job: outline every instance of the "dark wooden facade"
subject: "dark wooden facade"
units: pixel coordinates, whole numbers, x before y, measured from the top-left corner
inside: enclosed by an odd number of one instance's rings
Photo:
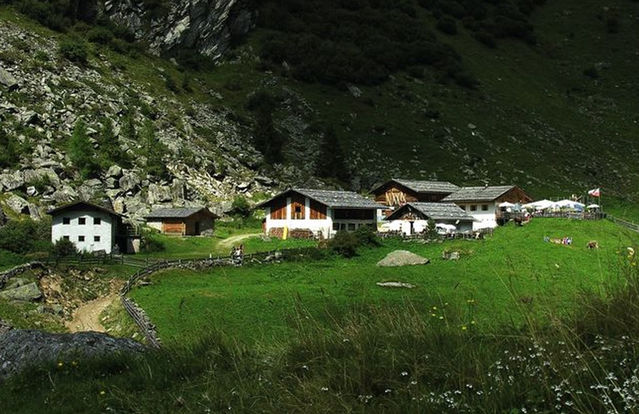
[[[391,180],[390,182],[374,190],[375,201],[382,204],[392,207],[400,206],[412,202],[438,202],[451,193],[449,192],[438,193],[436,192],[417,192]]]

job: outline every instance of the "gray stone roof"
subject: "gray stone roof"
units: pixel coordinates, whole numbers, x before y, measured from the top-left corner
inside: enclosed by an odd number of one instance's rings
[[[51,215],[55,215],[67,210],[94,210],[101,211],[114,216],[122,216],[113,210],[106,202],[104,206],[98,205],[94,203],[83,201],[77,201],[72,203],[66,204],[48,211],[47,214]]]
[[[510,185],[508,186],[491,186],[463,187],[443,199],[442,201],[447,202],[472,201],[493,201],[516,186]]]
[[[188,207],[186,208],[162,208],[154,210],[146,216],[147,219],[154,218],[154,219],[169,218],[186,218],[191,216],[203,210],[205,210],[212,215],[208,210],[202,207]]]
[[[386,185],[390,182],[395,182],[417,193],[438,193],[449,194],[456,191],[460,188],[456,185],[446,181],[436,181],[416,180],[396,179],[392,179],[373,189],[372,192],[375,192]]]
[[[279,194],[268,200],[258,205],[258,207],[263,207],[267,205],[273,200],[282,196],[289,192],[295,192],[316,201],[333,209],[385,209],[388,208],[371,200],[366,198],[359,194],[351,191],[326,190],[299,188],[293,188]]]
[[[427,219],[440,220],[458,220],[471,221],[475,219],[472,216],[467,214],[467,213],[454,203],[438,203],[416,202],[411,202],[402,206],[393,212],[386,220],[393,220],[401,217],[407,209],[412,209],[424,215]]]

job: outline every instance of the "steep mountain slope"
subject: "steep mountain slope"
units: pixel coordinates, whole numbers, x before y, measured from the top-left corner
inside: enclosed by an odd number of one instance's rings
[[[143,132],[150,119],[160,141],[169,147],[160,158],[170,167],[165,177],[157,177],[146,165],[144,145],[126,136],[127,128],[117,138],[134,163],[128,168],[141,178],[134,191],[106,187],[103,192],[129,212],[144,212],[150,204],[230,199],[239,191],[260,196],[272,181],[257,175],[268,175],[281,184],[313,181],[317,175],[332,183],[366,191],[374,182],[392,176],[445,179],[461,183],[517,183],[537,197],[556,197],[602,185],[605,196],[632,206],[639,193],[636,97],[639,87],[637,36],[639,32],[639,3],[628,0],[611,0],[605,4],[564,0],[535,5],[511,2],[404,1],[389,7],[370,0],[373,7],[386,7],[390,22],[397,20],[398,7],[411,18],[405,25],[421,40],[422,51],[437,50],[435,57],[426,59],[410,53],[396,57],[404,62],[385,72],[373,66],[389,60],[361,60],[359,79],[339,71],[326,78],[313,66],[302,77],[298,68],[310,63],[313,54],[282,54],[273,41],[299,38],[300,25],[319,25],[326,41],[346,58],[336,64],[353,65],[349,58],[367,46],[366,40],[342,47],[323,12],[344,2],[311,2],[318,11],[310,21],[294,1],[281,3],[299,22],[277,26],[272,2],[221,2],[218,8],[192,8],[209,2],[183,1],[190,7],[161,9],[162,2],[98,2],[106,16],[128,27],[152,52],[179,59],[179,65],[140,52],[91,40],[88,71],[60,56],[56,42],[87,34],[87,28],[75,26],[68,35],[49,31],[3,7],[0,24],[4,31],[41,36],[25,50],[20,41],[6,42],[0,55],[0,63],[28,86],[27,91],[0,89],[3,103],[19,107],[2,113],[4,128],[39,142],[44,132],[52,156],[59,164],[54,170],[73,189],[81,188],[79,172],[71,165],[67,145],[76,116],[83,114],[89,127],[99,135],[103,114],[115,121],[116,132],[127,122]],[[24,113],[50,100],[38,85],[48,85],[56,99],[34,112],[55,118],[52,125],[33,125]],[[519,26],[506,26],[495,8],[516,5],[527,12],[507,11],[519,20]],[[471,21],[456,9],[486,3],[486,16]],[[71,100],[82,89],[81,101],[94,94],[115,100],[106,106]],[[234,48],[213,65],[195,56],[196,50],[216,57],[230,43]],[[55,89],[47,81],[50,72],[73,76]],[[59,200],[57,188],[27,201]],[[266,153],[265,142],[282,144],[263,158],[253,146]],[[25,192],[29,185],[4,185],[4,191]],[[66,123],[55,119],[66,105],[71,115]],[[358,10],[349,12],[347,22],[365,20]],[[24,153],[21,167],[40,167]],[[39,51],[48,53],[53,64],[38,61]],[[229,33],[243,34],[254,25],[246,38],[231,40]],[[104,162],[97,179],[106,180],[108,167]],[[327,163],[335,166],[329,174],[317,167]],[[368,19],[380,19],[386,11],[378,9]],[[368,83],[367,69],[380,75]],[[365,0],[347,5],[352,8],[367,6]],[[50,39],[45,47],[34,46],[43,39]],[[225,16],[214,25],[201,23]],[[186,194],[181,196],[181,182],[185,182]],[[304,45],[313,51],[314,40]],[[93,143],[101,153],[100,139]],[[346,164],[341,167],[341,150]]]

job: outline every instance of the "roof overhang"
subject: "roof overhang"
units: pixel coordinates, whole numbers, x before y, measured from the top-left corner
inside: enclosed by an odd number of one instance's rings
[[[110,215],[118,217],[123,217],[122,215],[114,211],[104,207],[96,205],[92,203],[84,201],[77,201],[72,203],[66,204],[47,211],[47,215],[55,215],[60,213],[66,210],[75,209],[76,207],[85,206],[87,209],[101,211]]]

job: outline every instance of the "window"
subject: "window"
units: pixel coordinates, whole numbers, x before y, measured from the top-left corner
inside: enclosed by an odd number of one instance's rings
[[[340,226],[339,223],[333,223],[333,230],[335,231],[339,231],[340,227],[339,229]]]
[[[349,231],[353,231],[356,230],[356,224],[354,223],[349,223],[348,225],[348,229]]]
[[[94,218],[93,223],[94,221],[94,225],[101,225],[101,218],[95,217],[97,218]]]
[[[70,236],[66,235],[62,237],[64,238],[62,239],[66,240],[70,240]]]
[[[78,224],[81,225],[85,225],[86,223],[86,218],[82,217],[81,216],[78,220]]]
[[[63,224],[65,225],[69,225],[70,223],[70,218],[68,217],[64,217],[63,220]]]
[[[85,236],[78,236],[78,242],[84,242],[85,240]]]
[[[470,205],[470,211],[476,211],[477,209],[477,205]]]
[[[483,204],[485,205],[482,205],[482,211],[488,211],[489,206],[487,204]]]
[[[99,236],[94,236],[94,242],[99,242],[101,241],[101,237]]]

